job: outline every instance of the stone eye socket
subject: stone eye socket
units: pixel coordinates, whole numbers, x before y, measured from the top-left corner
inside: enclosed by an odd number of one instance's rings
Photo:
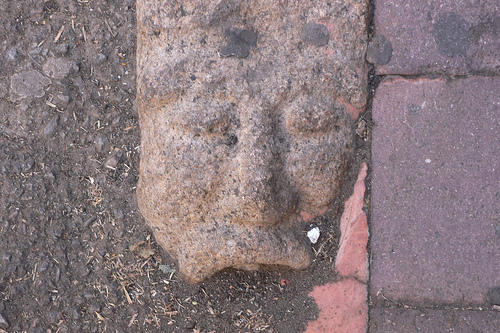
[[[319,101],[305,100],[307,101],[300,101],[297,103],[293,103],[286,114],[286,125],[289,130],[297,134],[318,133],[325,133],[333,130],[339,119],[339,111],[332,104]]]
[[[226,135],[231,125],[231,114],[229,109],[227,106],[223,105],[212,106],[201,103],[193,103],[188,107],[184,104],[181,110],[176,108],[170,109],[170,125],[174,128],[191,132],[198,134],[215,134]]]
[[[231,134],[226,138],[224,143],[228,146],[233,146],[237,144],[238,142],[238,138],[235,134]]]
[[[230,124],[229,117],[228,115],[224,115],[220,117],[211,118],[207,117],[207,119],[200,121],[195,121],[189,124],[186,124],[188,128],[198,133],[224,134],[228,131]]]
[[[206,115],[203,117],[191,117],[187,116],[178,124],[184,129],[199,134],[226,134],[230,126],[230,119],[229,115]]]

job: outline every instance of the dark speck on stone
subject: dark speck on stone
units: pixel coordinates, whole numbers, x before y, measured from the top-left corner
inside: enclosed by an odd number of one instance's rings
[[[235,56],[239,58],[244,58],[248,56],[252,47],[256,45],[257,37],[253,31],[245,29],[234,28],[230,28],[225,30],[226,39],[226,43],[219,51],[219,55],[222,57],[226,57]]]
[[[469,45],[469,26],[466,20],[458,14],[454,13],[441,13],[434,24],[432,33],[439,49],[440,53],[449,57],[461,57],[466,55]]]
[[[418,105],[413,104],[409,104],[408,106],[408,110],[410,114],[410,115],[415,116],[419,114],[420,108]]]
[[[493,305],[500,305],[500,286],[496,286],[491,288],[490,288],[488,292],[487,293],[487,298],[489,303]]]
[[[237,135],[236,137],[233,133],[232,135],[231,135],[227,138],[225,143],[227,144],[225,145],[231,146],[235,145],[238,141]]]
[[[367,48],[366,59],[369,63],[380,65],[384,65],[390,62],[392,55],[393,50],[391,42],[387,40],[385,36],[381,35],[376,35],[369,43]]]
[[[301,33],[301,37],[304,42],[310,43],[318,47],[321,46],[327,45],[329,38],[329,33],[325,25],[313,23],[308,23],[303,26]]]

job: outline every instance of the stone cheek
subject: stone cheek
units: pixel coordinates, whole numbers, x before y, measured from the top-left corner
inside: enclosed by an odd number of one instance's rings
[[[344,7],[351,16],[340,15],[340,9],[322,2],[300,2],[295,6],[281,6],[278,1],[234,2],[222,7],[223,1],[215,5],[201,1],[184,1],[182,13],[175,10],[177,1],[169,1],[168,13],[160,1],[138,0],[138,100],[142,134],[140,180],[137,189],[139,205],[159,244],[178,260],[180,273],[190,282],[199,282],[226,267],[254,268],[261,264],[276,264],[302,269],[308,266],[311,259],[299,213],[306,211],[316,216],[335,200],[340,183],[353,152],[353,123],[345,109],[346,103],[362,109],[366,98],[365,79],[356,73],[362,72],[366,39],[364,35],[365,2],[348,1]]]

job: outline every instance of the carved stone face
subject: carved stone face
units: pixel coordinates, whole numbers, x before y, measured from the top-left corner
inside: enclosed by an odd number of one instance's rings
[[[141,211],[153,230],[159,244],[178,260],[181,274],[190,282],[198,282],[226,267],[253,268],[260,264],[276,264],[301,269],[310,265],[310,254],[300,213],[322,214],[336,198],[339,185],[353,152],[353,119],[366,102],[364,68],[366,3],[362,0],[329,4],[325,1],[182,1],[138,0],[138,101],[142,136],[140,178],[137,191]]]

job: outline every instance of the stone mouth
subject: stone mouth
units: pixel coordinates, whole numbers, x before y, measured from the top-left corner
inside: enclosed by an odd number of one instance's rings
[[[187,231],[185,235],[179,239],[177,250],[172,253],[178,261],[181,275],[190,283],[199,283],[224,268],[231,267],[250,270],[254,270],[263,265],[274,265],[285,266],[295,269],[305,269],[311,264],[312,254],[310,248],[307,244],[305,235],[301,238],[293,229],[278,227],[266,227],[244,228],[232,225],[219,226],[209,232],[195,228]],[[162,238],[157,236],[157,240],[162,246],[169,243],[167,237]]]

